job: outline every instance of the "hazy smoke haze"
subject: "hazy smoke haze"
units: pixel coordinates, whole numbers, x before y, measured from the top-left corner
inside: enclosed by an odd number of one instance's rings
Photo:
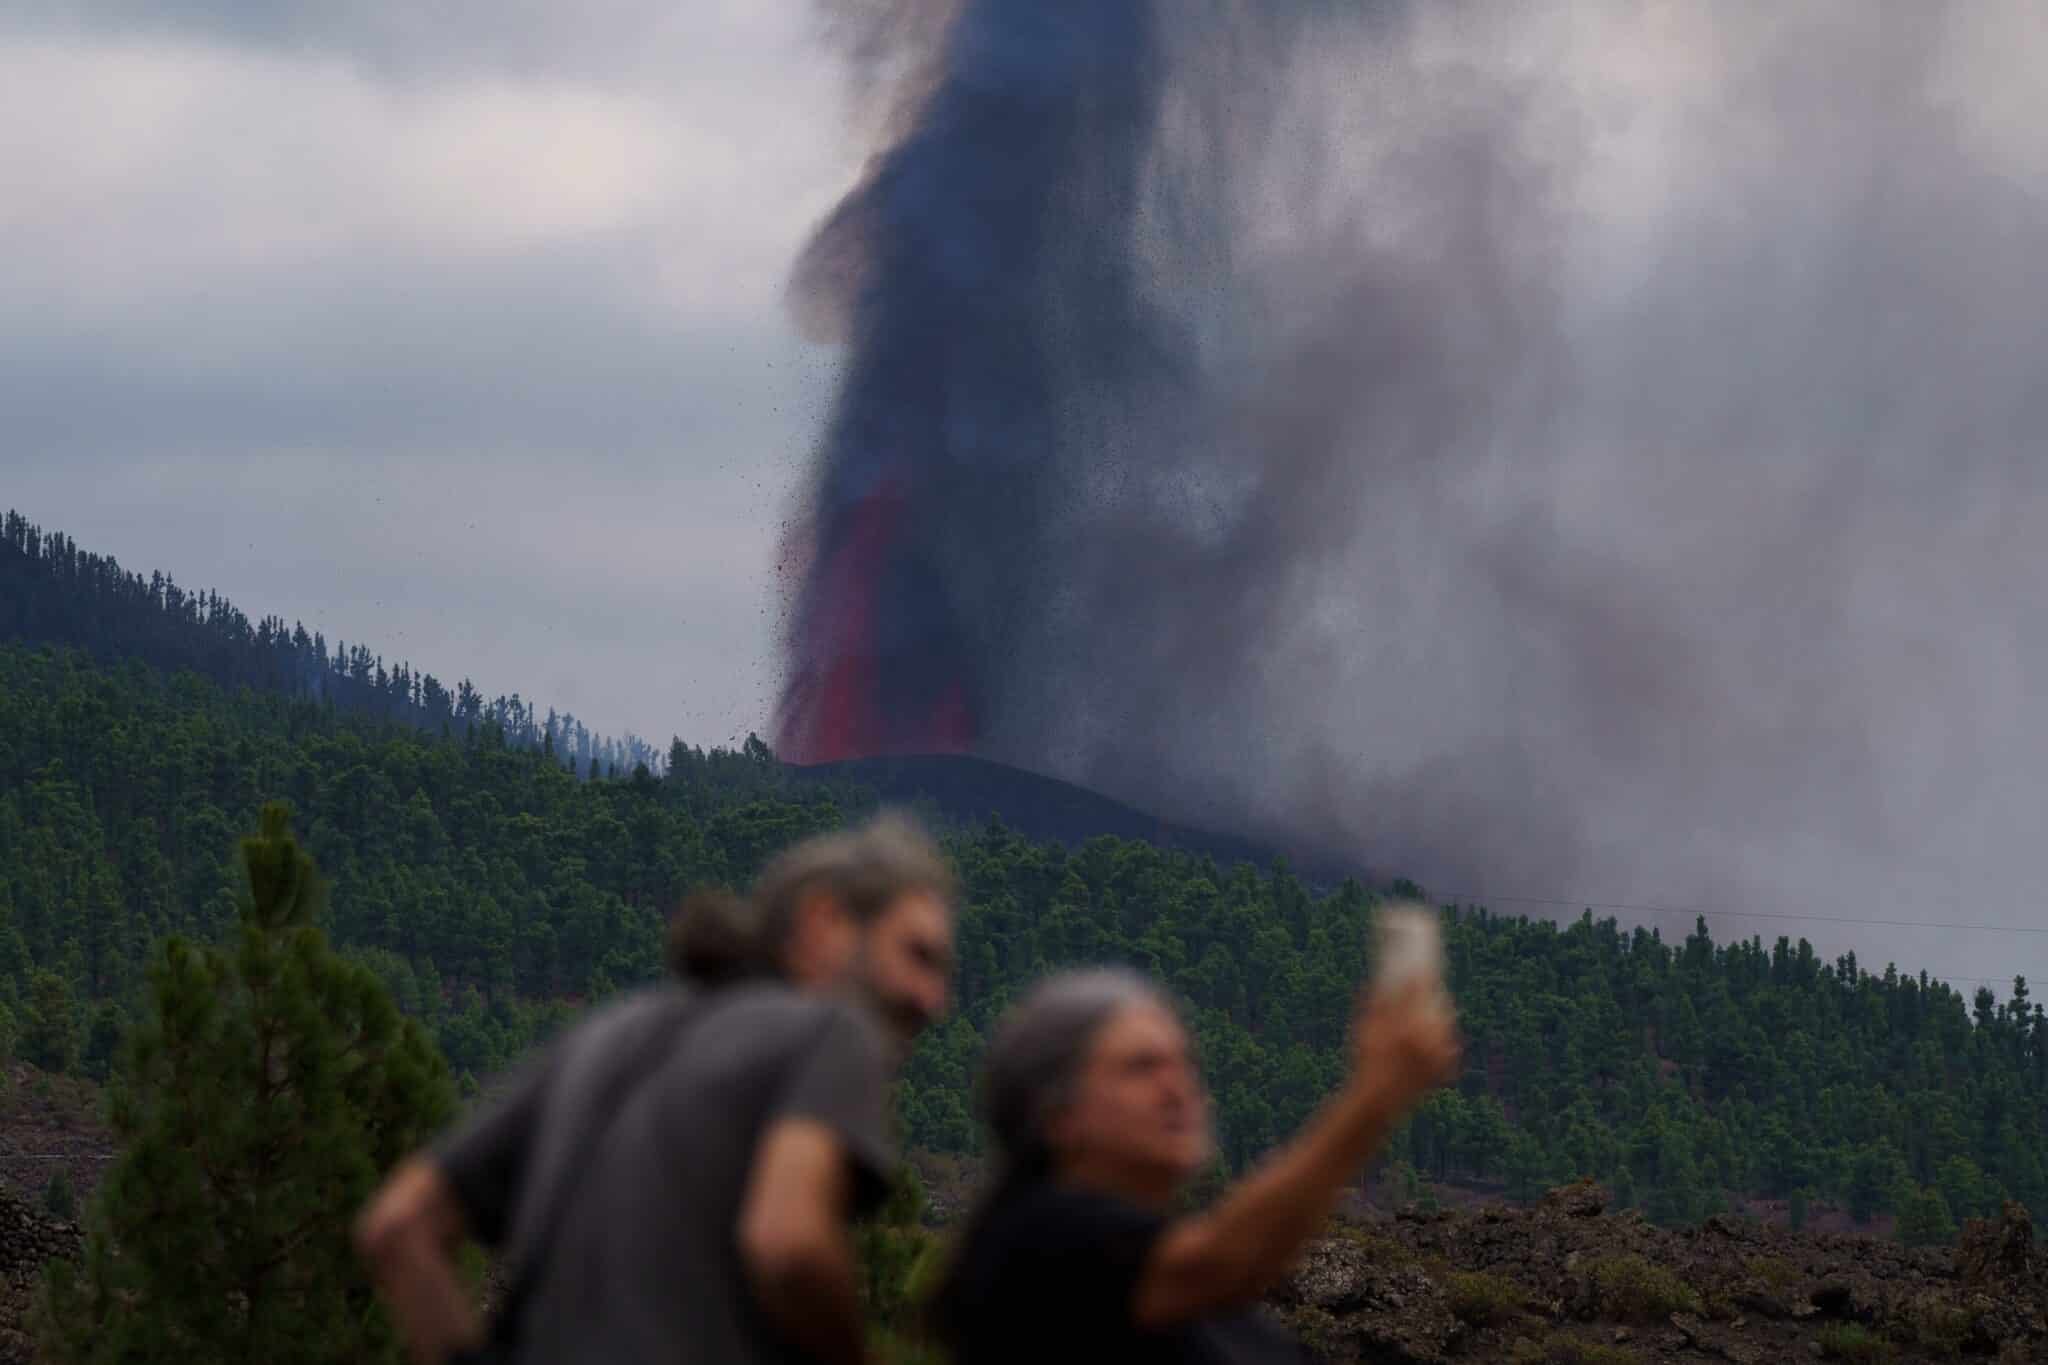
[[[804,690],[842,646],[832,557],[890,477],[898,514],[867,557],[879,743],[915,745],[940,682],[967,698],[975,749],[1192,819],[1262,830],[1458,891],[2042,927],[2034,874],[2048,807],[2048,737],[2033,716],[2048,640],[2038,581],[2048,539],[2048,180],[2047,15],[2026,0],[1370,5],[1248,0],[967,0],[962,4],[840,2],[830,10],[879,143],[871,173],[824,226],[794,278],[800,315],[848,347],[791,585],[789,735],[803,732]],[[1724,920],[1718,932],[1803,935],[1912,967],[1991,977],[2048,966],[2048,937]]]

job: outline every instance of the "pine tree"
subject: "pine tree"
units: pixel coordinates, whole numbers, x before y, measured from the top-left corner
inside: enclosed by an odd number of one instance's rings
[[[1387,1200],[1397,1207],[1408,1205],[1418,1198],[1421,1188],[1420,1177],[1414,1166],[1405,1160],[1397,1158],[1388,1162],[1379,1174],[1378,1183]]]
[[[263,810],[261,832],[240,844],[245,879],[238,941],[230,948],[201,947],[173,937],[150,970],[152,1010],[133,1038],[109,1108],[123,1154],[89,1211],[83,1264],[53,1266],[37,1318],[45,1352],[70,1365],[147,1359],[160,1362],[396,1360],[396,1351],[349,1244],[348,1223],[381,1173],[449,1117],[454,1101],[445,1065],[413,1024],[402,1020],[373,973],[334,954],[314,920],[324,898],[316,870],[288,829],[288,809],[276,803]]]
[[[1509,1196],[1516,1200],[1533,1201],[1541,1195],[1547,1182],[1545,1154],[1540,1142],[1524,1133],[1517,1132],[1510,1138],[1505,1164]]]
[[[938,1240],[922,1226],[926,1205],[926,1194],[914,1169],[906,1165],[898,1171],[892,1191],[882,1206],[855,1229],[854,1246],[861,1273],[860,1291],[869,1323],[893,1336],[911,1328],[921,1279],[927,1271]]]
[[[103,1002],[93,1010],[82,1053],[82,1070],[91,1080],[104,1083],[111,1075],[124,1031],[122,1017],[118,1007],[110,1002]]]
[[[61,1073],[71,1070],[76,1063],[79,1043],[77,1019],[70,988],[62,976],[46,970],[37,970],[32,977],[27,1022],[20,1044],[23,1059],[44,1070]]]
[[[1910,1246],[1930,1246],[1947,1244],[1953,1240],[1956,1230],[1947,1204],[1939,1190],[1932,1187],[1917,1187],[1911,1194],[1904,1196],[1896,1230],[1899,1240]]]

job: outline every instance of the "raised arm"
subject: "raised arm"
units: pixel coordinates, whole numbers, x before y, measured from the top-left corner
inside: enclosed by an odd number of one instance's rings
[[[1416,1101],[1458,1072],[1460,1048],[1451,1007],[1433,982],[1415,982],[1382,999],[1367,998],[1354,1040],[1354,1068],[1349,1081],[1290,1143],[1269,1157],[1207,1213],[1175,1222],[1158,1240],[1140,1277],[1132,1310],[1140,1326],[1162,1327],[1255,1300],[1279,1277],[1332,1213],[1340,1193]]]

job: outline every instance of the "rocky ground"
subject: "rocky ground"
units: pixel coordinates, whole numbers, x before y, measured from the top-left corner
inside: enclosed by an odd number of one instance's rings
[[[1482,1361],[1522,1365],[1769,1365],[1807,1360],[1915,1363],[1979,1360],[1991,1365],[2048,1365],[2048,1249],[2037,1248],[2027,1211],[2010,1204],[2001,1219],[1969,1224],[1955,1248],[1910,1250],[1892,1241],[1724,1218],[1684,1231],[1655,1228],[1633,1213],[1611,1213],[1599,1188],[1583,1182],[1553,1192],[1533,1207],[1493,1204],[1435,1212],[1367,1213],[1344,1222],[1310,1248],[1297,1274],[1272,1297],[1272,1308],[1321,1360],[1397,1365]],[[33,1362],[26,1315],[45,1262],[78,1253],[80,1229],[43,1211],[36,1185],[50,1139],[84,1158],[100,1149],[105,1136],[80,1123],[67,1096],[22,1097],[20,1113],[0,1115],[0,1365]],[[79,1184],[90,1186],[92,1162],[80,1161]],[[20,1173],[5,1168],[17,1147]]]
[[[61,1172],[70,1189],[73,1210],[83,1210],[113,1156],[113,1143],[101,1110],[101,1094],[97,1087],[76,1078],[47,1075],[19,1063],[0,1073],[0,1365],[28,1365],[37,1359],[29,1332],[29,1313],[46,1262],[56,1258],[76,1259],[83,1243],[77,1223],[48,1213],[50,1177]]]
[[[114,1143],[103,1114],[101,1090],[79,1078],[49,1075],[17,1063],[0,1072],[0,1189],[40,1208],[52,1176],[61,1172],[72,1193],[74,1206],[82,1209],[112,1160]]]
[[[1911,1362],[1979,1359],[2006,1365],[2048,1361],[2048,1257],[2036,1249],[2027,1211],[2010,1204],[2003,1219],[1970,1224],[1955,1249],[1908,1250],[1894,1242],[1770,1227],[1746,1220],[1716,1218],[1697,1229],[1659,1230],[1632,1214],[1610,1214],[1600,1189],[1583,1183],[1555,1191],[1538,1205],[1399,1215],[1351,1222],[1312,1248],[1296,1276],[1274,1296],[1273,1307],[1320,1359],[1394,1365],[1483,1360],[1529,1365],[1620,1365],[1720,1361],[1749,1365],[1818,1360]]]
[[[52,1218],[40,1210],[0,1189],[0,1365],[31,1365],[38,1359],[30,1332],[30,1311],[46,1263],[54,1258],[76,1259],[81,1252],[82,1236],[77,1224]]]

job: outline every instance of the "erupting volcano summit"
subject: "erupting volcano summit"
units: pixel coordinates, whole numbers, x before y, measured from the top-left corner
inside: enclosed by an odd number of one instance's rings
[[[1059,513],[1070,509],[1075,413],[1060,399],[1080,382],[1113,386],[1143,327],[1130,258],[1141,155],[1154,120],[1153,5],[1092,0],[969,0],[944,35],[918,115],[820,229],[797,272],[795,288],[812,310],[832,313],[850,341],[850,360],[823,445],[822,464],[797,552],[777,748],[800,763],[889,754],[961,752],[984,741],[1035,618],[1047,608],[1046,574]]]

